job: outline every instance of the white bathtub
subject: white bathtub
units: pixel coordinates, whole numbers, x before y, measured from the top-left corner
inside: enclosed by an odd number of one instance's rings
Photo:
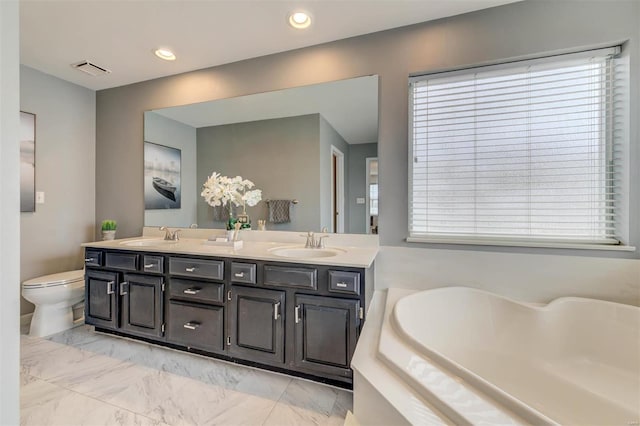
[[[544,306],[535,306],[521,303],[483,291],[460,287],[449,287],[415,293],[398,299],[388,318],[397,336],[380,335],[381,357],[398,370],[438,409],[456,423],[514,423],[606,424],[637,425],[640,420],[640,307],[582,298],[560,298]],[[396,348],[384,348],[392,337],[405,342],[415,354],[404,354]],[[491,406],[504,408],[505,415],[492,413],[490,418],[485,403]],[[478,417],[458,416],[458,411],[474,409]]]

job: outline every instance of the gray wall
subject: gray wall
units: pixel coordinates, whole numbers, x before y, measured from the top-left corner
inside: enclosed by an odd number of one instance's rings
[[[194,201],[200,192],[196,183],[196,128],[184,124],[152,112],[145,112],[144,117],[145,134],[143,140],[161,145],[177,148],[181,150],[181,209],[161,209],[145,210],[144,223],[148,226],[159,226],[184,227],[197,222],[196,205]]]
[[[343,212],[338,212],[344,216],[344,232],[350,233],[348,220],[349,216],[348,203],[348,189],[349,173],[348,168],[349,146],[339,133],[335,130],[327,120],[320,116],[319,124],[320,132],[319,157],[320,185],[320,196],[321,222],[319,228],[310,228],[318,232],[322,228],[327,227],[331,232],[331,219],[332,211],[331,206],[332,202],[331,198],[332,164],[332,145],[344,154],[344,204],[345,208]]]
[[[19,2],[0,2],[0,164],[0,325],[0,412],[0,425],[18,425],[20,420],[19,401],[20,392],[19,375],[20,338],[19,333],[19,301],[20,297],[19,266],[20,241],[19,228],[20,223],[19,176],[19,130],[19,61]]]
[[[268,56],[102,91],[97,93],[97,151],[96,210],[98,217],[116,217],[122,224],[122,236],[139,236],[143,223],[142,186],[130,186],[141,176],[142,158],[142,114],[144,110],[242,95],[378,73],[380,77],[379,163],[380,167],[380,238],[383,245],[408,245],[403,241],[407,234],[407,78],[409,74],[529,57],[546,52],[558,52],[628,40],[631,51],[631,117],[638,117],[639,95],[639,28],[640,3],[636,1],[553,1],[530,0],[435,21]],[[638,120],[631,120],[631,244],[640,245],[639,233],[640,213]],[[611,252],[451,246],[456,249],[541,253],[574,254],[590,256],[638,257],[640,252]],[[113,168],[122,171],[113,176]],[[411,247],[429,247],[412,243]]]
[[[320,183],[319,158],[319,114],[301,116],[199,128],[197,132],[197,182],[201,185],[214,171],[230,177],[238,175],[253,182],[257,189],[262,189],[262,199],[296,199],[300,202],[292,208],[291,223],[277,224],[267,223],[267,230],[298,230],[319,229],[320,221],[320,198],[318,194]],[[224,227],[224,222],[212,222],[212,210],[198,194],[198,222],[201,227]],[[257,219],[268,219],[267,208],[265,202],[260,202],[254,207],[247,207],[247,211],[252,221],[254,229],[257,229]]]
[[[94,193],[95,177],[95,92],[40,72],[28,67],[21,66],[20,96],[21,110],[36,114],[36,191],[45,191],[45,204],[37,204],[35,213],[21,213],[21,248],[20,253],[21,281],[47,274],[83,268],[83,261],[81,243],[94,240],[96,218]],[[23,299],[20,310],[23,314],[33,311],[33,305]]]
[[[358,144],[350,145],[349,150],[349,161],[348,165],[349,175],[348,205],[349,211],[349,233],[366,233],[369,225],[369,220],[366,216],[366,204],[356,204],[356,198],[366,198],[368,189],[366,186],[366,158],[377,158],[377,143],[370,143],[368,144]]]

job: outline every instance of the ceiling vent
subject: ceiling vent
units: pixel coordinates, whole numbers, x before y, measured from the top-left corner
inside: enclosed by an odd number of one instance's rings
[[[107,69],[94,64],[90,62],[85,60],[75,64],[71,65],[78,70],[93,76],[98,76],[106,74],[111,73],[111,71]]]

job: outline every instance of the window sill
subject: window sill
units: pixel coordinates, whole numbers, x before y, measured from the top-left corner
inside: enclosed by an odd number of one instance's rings
[[[419,237],[407,237],[406,240],[409,243],[449,244],[492,246],[496,246],[540,248],[571,249],[594,250],[611,251],[628,252],[632,252],[636,250],[634,246],[598,244],[590,244],[568,243],[544,241],[514,241],[494,239],[476,239],[454,238],[441,238]]]

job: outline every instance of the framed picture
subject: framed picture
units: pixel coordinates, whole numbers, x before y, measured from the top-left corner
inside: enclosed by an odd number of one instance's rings
[[[179,209],[181,206],[181,150],[176,148],[161,145],[145,141],[144,146],[144,187],[145,209]]]
[[[35,114],[20,111],[20,212],[35,212],[35,132],[36,118]]]

